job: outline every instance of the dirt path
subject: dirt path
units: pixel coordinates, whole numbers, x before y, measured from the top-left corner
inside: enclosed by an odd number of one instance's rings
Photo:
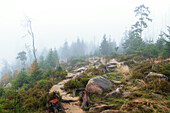
[[[60,89],[65,86],[63,85],[68,81],[71,79],[67,79],[65,80],[64,80],[60,82],[56,85],[55,85],[51,88],[50,93],[54,91],[58,91],[62,97],[63,100],[70,100],[75,102],[63,103],[62,101],[61,105],[62,104],[64,108],[66,113],[85,113],[85,111],[83,111],[79,105],[79,97],[73,97],[69,94],[67,94],[67,92],[63,90]]]

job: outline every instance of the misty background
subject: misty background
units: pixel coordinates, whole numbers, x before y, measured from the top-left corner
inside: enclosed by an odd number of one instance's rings
[[[2,67],[4,59],[10,64],[14,63],[16,59],[17,53],[23,50],[26,50],[25,45],[30,45],[31,48],[32,41],[30,37],[23,37],[27,32],[23,24],[26,15],[32,20],[32,26],[35,37],[35,43],[37,50],[40,54],[43,49],[49,50],[50,48],[54,48],[59,49],[66,40],[70,46],[72,42],[76,42],[78,38],[90,44],[91,42],[98,46],[101,42],[104,34],[105,34],[113,40],[114,40],[119,44],[125,30],[131,29],[129,28],[136,21],[134,11],[135,7],[141,5],[139,4],[144,4],[149,7],[150,13],[151,11],[150,17],[154,20],[150,23],[148,23],[148,28],[144,30],[143,38],[150,37],[156,40],[161,30],[166,31],[166,26],[170,25],[170,0],[118,0],[85,0],[87,1],[79,0],[61,0],[63,1],[55,0],[0,0],[0,48],[1,52],[0,57],[0,71]]]

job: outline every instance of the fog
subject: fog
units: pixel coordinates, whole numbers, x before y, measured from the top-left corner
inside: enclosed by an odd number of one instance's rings
[[[135,7],[144,4],[150,8],[151,14],[150,16],[154,21],[147,26],[149,26],[144,32],[144,37],[150,37],[157,38],[161,30],[165,31],[167,25],[170,25],[170,0],[84,0],[86,1],[80,0],[0,0],[0,53],[0,60],[6,59],[10,64],[14,62],[16,58],[18,52],[25,50],[25,44],[31,45],[31,37],[23,37],[27,32],[23,25],[23,21],[27,15],[32,21],[32,26],[35,37],[35,44],[38,52],[45,48],[55,48],[59,49],[67,40],[70,45],[72,41],[76,41],[78,37],[86,42],[94,41],[96,45],[100,43],[104,34],[110,37],[118,43],[120,40],[125,30],[130,28],[131,25],[135,23],[135,16],[134,11]],[[3,64],[0,64],[0,70]]]

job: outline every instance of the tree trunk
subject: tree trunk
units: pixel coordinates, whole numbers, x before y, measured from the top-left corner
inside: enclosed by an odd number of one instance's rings
[[[34,38],[34,34],[32,30],[31,21],[30,22],[30,30],[32,39],[33,47],[33,53],[35,60],[37,60],[36,55],[35,42]]]

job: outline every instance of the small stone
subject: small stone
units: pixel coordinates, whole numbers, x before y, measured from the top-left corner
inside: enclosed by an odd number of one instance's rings
[[[163,96],[159,94],[152,93],[152,95],[158,98],[163,98]]]
[[[111,91],[113,92],[108,93],[107,97],[108,96],[110,97],[113,96],[124,92],[119,88],[116,88],[118,89]]]
[[[99,113],[128,113],[123,111],[118,110],[105,110]]]
[[[132,93],[130,92],[123,92],[122,95],[123,97],[127,97]]]
[[[111,81],[116,84],[121,84],[123,82],[119,81],[113,80]]]
[[[104,75],[101,77],[108,78],[108,76],[106,75]]]
[[[106,67],[110,68],[116,68],[118,66],[114,65],[110,65]]]

